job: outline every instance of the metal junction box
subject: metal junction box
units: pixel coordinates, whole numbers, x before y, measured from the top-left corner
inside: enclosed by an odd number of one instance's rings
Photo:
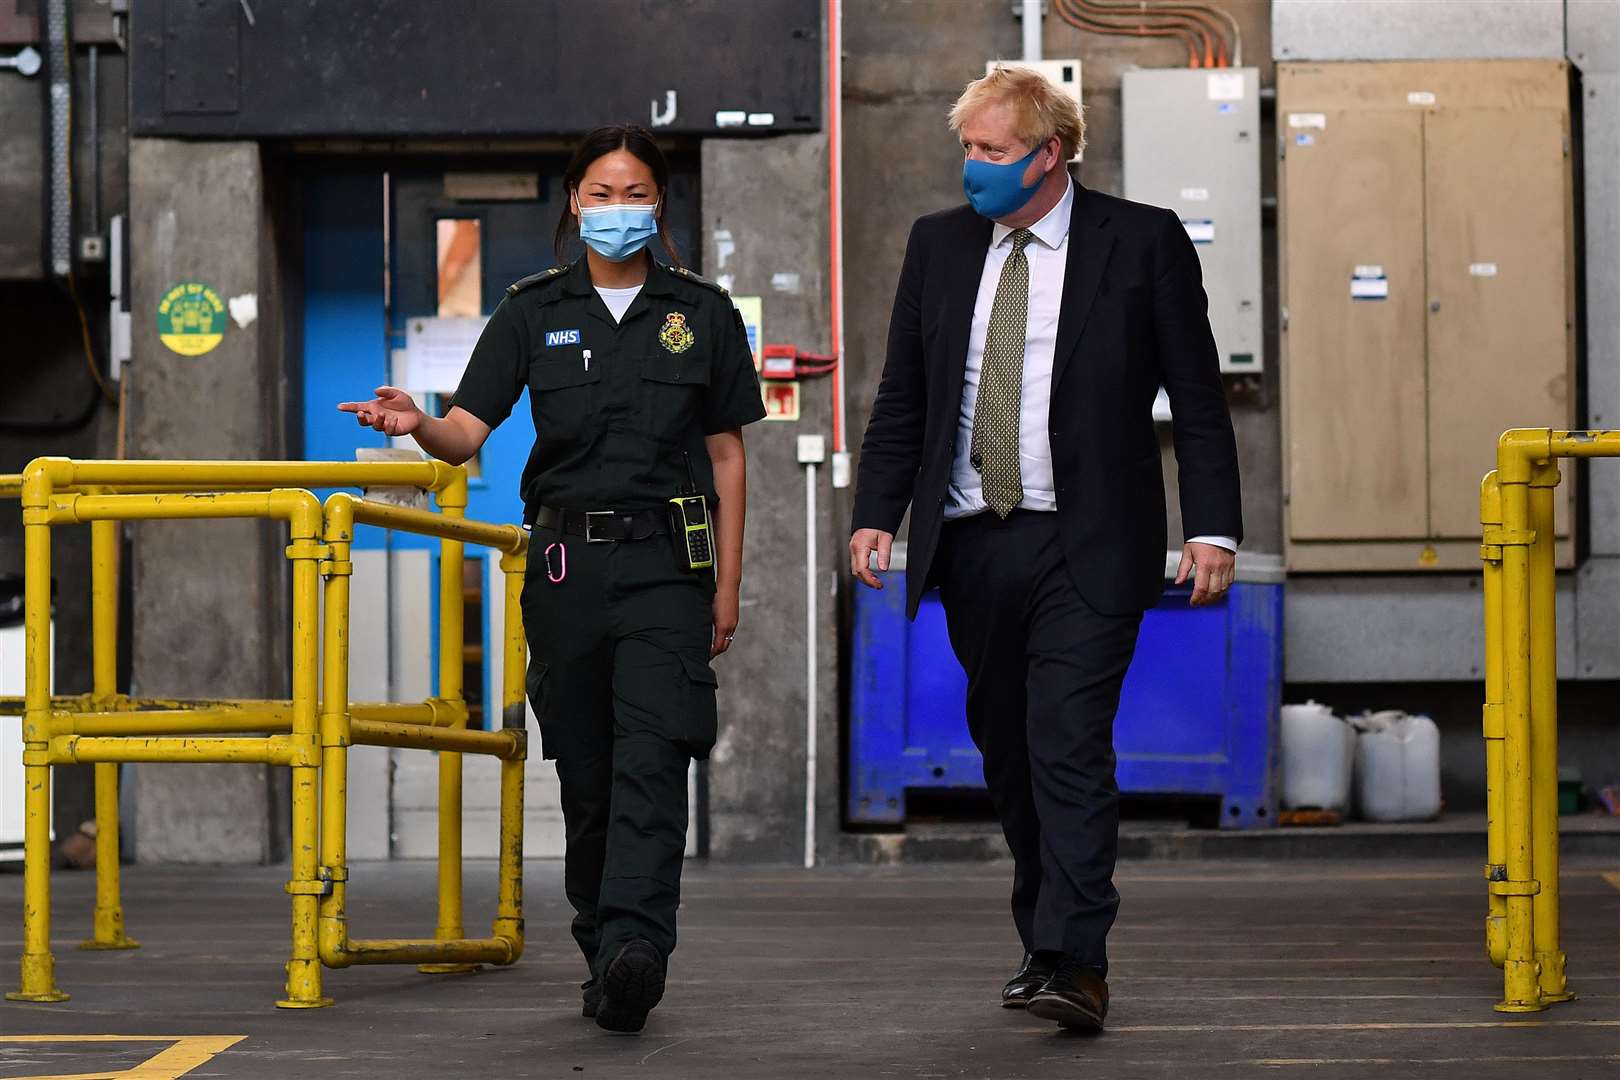
[[[1479,570],[1479,479],[1494,464],[1498,435],[1509,427],[1573,427],[1576,420],[1576,287],[1570,66],[1563,60],[1278,64],[1279,176],[1286,557],[1290,571]],[[1558,565],[1572,566],[1575,469],[1566,466],[1556,502]]]
[[[1127,72],[1123,78],[1124,196],[1130,200],[1171,208],[1179,215],[1200,256],[1211,321],[1223,373],[1257,373],[1263,370],[1259,77],[1255,67],[1214,70],[1148,69]]]

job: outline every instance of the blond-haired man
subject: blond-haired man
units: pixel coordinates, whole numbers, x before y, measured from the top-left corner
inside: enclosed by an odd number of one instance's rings
[[[1120,901],[1112,883],[1119,824],[1111,728],[1142,615],[1162,593],[1166,522],[1160,455],[1150,407],[1161,384],[1172,402],[1185,545],[1177,583],[1194,574],[1193,604],[1215,601],[1228,589],[1242,529],[1236,452],[1195,252],[1176,214],[1087,190],[1072,180],[1065,165],[1084,143],[1084,120],[1072,101],[1033,71],[1003,67],[969,85],[949,115],[964,152],[963,185],[970,204],[919,218],[910,234],[892,314],[885,368],[862,448],[850,549],[852,572],[870,587],[883,587],[868,562],[887,571],[894,534],[910,506],[908,609],[913,618],[925,589],[939,586],[953,649],[968,675],[967,718],[1015,864],[1011,911],[1026,954],[1001,1000],[1073,1029],[1100,1030],[1108,1007],[1106,938]]]

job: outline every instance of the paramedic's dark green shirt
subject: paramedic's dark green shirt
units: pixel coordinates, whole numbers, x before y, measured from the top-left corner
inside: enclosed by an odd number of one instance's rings
[[[656,263],[621,322],[616,323],[592,285],[584,259],[515,284],[495,310],[477,344],[453,401],[493,428],[505,420],[526,386],[537,437],[521,482],[526,503],[573,510],[625,510],[660,507],[687,484],[686,456],[699,490],[714,496],[712,473],[704,438],[763,419],[765,413],[751,352],[739,314],[721,288],[681,270]]]

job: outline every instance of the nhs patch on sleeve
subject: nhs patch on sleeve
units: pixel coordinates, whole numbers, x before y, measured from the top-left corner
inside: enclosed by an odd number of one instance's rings
[[[581,333],[579,329],[569,329],[565,330],[551,331],[545,333],[545,344],[547,348],[568,345],[578,345],[581,341]]]

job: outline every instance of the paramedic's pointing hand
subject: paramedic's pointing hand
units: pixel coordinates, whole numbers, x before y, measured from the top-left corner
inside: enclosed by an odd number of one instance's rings
[[[445,417],[433,417],[422,411],[404,390],[387,385],[376,388],[374,400],[364,402],[345,402],[338,405],[339,410],[355,414],[359,424],[391,436],[413,435],[419,446],[432,456],[454,465],[462,464],[475,455],[489,435],[491,427],[465,409],[454,405]]]
[[[375,390],[376,397],[368,402],[345,402],[338,405],[339,410],[355,414],[359,423],[391,436],[400,436],[412,433],[419,427],[425,415],[417,406],[412,398],[402,390],[391,386],[381,386]]]

